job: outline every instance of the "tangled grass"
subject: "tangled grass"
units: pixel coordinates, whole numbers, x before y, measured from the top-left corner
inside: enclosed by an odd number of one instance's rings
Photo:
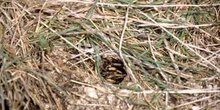
[[[176,109],[180,110],[191,109],[195,110],[204,109],[214,109],[218,110],[220,106],[220,46],[220,2],[217,0],[172,0],[168,1],[160,0],[150,0],[152,1],[141,0],[38,0],[33,1],[27,0],[14,0],[12,1],[0,0],[0,65],[1,69],[0,74],[0,84],[1,108],[6,110],[25,109],[36,110],[40,109],[44,110],[64,109],[62,110],[85,109],[150,109]],[[124,63],[127,75],[122,83],[118,84],[109,84],[101,75],[100,70],[102,63],[102,56],[109,57],[117,57]]]

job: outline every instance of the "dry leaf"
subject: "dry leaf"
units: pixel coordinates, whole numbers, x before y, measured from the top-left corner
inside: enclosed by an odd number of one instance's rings
[[[17,57],[16,56],[16,50],[14,46],[8,44],[4,44],[4,49],[7,55],[13,58]]]

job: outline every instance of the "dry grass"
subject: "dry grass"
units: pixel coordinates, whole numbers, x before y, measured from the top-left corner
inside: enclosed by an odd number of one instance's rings
[[[10,1],[4,0],[0,0],[0,65],[1,69],[0,73],[1,77],[0,82],[1,109],[11,110],[26,109],[34,110],[43,109],[50,110],[61,109],[65,110],[82,109],[92,109],[96,110],[113,109],[132,110],[153,109],[174,109],[183,110],[187,109],[200,110],[220,109],[220,19],[220,2],[217,0],[173,0],[169,1],[159,0],[155,1],[135,0],[44,0],[14,0]],[[127,74],[123,82],[119,84],[111,84],[105,81],[100,74],[100,70],[103,56],[108,57],[118,57],[123,61]]]

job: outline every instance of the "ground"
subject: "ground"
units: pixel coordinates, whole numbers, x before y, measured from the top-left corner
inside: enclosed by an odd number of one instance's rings
[[[184,110],[188,109],[197,110],[216,110],[220,109],[220,2],[216,0],[184,0],[180,1],[176,0],[171,0],[167,1],[161,0],[54,0],[14,0],[12,1],[0,0],[0,68],[0,83],[1,109],[9,110],[17,110],[21,109],[30,110],[88,110],[164,110]]]

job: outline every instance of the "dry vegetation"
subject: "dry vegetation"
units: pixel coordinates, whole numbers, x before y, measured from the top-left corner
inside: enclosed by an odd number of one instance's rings
[[[0,89],[1,109],[20,110],[18,109],[36,110],[40,109],[45,110],[80,110],[84,109],[93,110],[135,110],[150,109],[154,110],[173,109],[183,110],[190,109],[197,110],[201,109],[203,110],[220,109],[220,2],[217,0],[151,0],[59,0],[0,0],[0,76]],[[120,84],[112,84],[108,82],[102,77],[103,57],[108,58],[116,58],[123,62],[127,75]]]

